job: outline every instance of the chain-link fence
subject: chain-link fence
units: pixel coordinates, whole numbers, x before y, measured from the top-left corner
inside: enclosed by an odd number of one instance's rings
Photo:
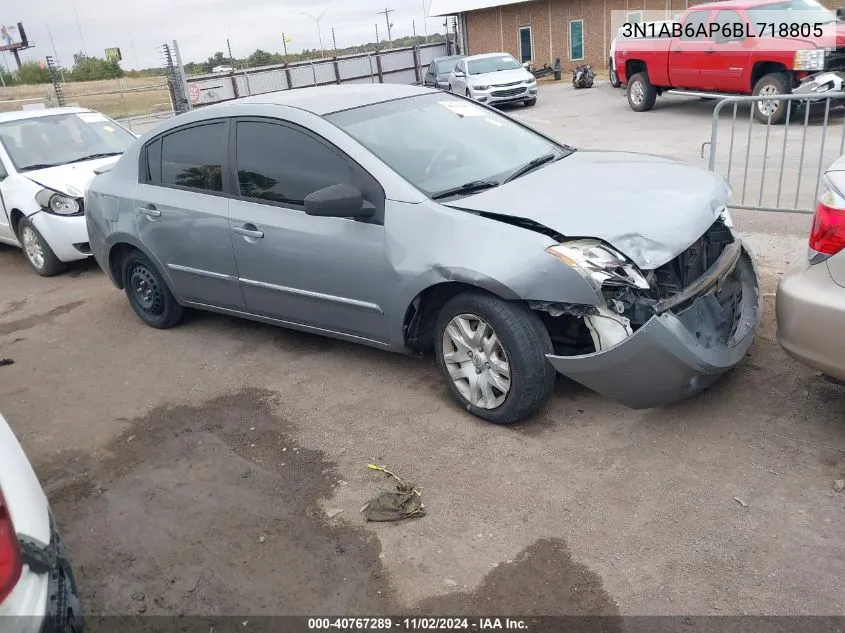
[[[230,72],[187,77],[188,94],[192,106],[196,107],[246,96],[304,87],[351,83],[418,83],[423,75],[425,67],[435,58],[447,54],[447,45],[443,43],[434,44],[368,53],[360,53],[333,58],[239,70]]]

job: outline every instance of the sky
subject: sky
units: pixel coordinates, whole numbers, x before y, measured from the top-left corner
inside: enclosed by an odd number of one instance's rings
[[[384,15],[376,12],[390,8],[393,38],[412,34],[412,20],[416,23],[417,35],[444,31],[442,18],[423,18],[431,0],[257,0],[3,0],[0,9],[0,25],[22,23],[28,38],[36,46],[21,53],[22,60],[43,61],[46,55],[55,55],[63,66],[71,67],[74,52],[82,51],[89,55],[103,57],[105,48],[120,47],[123,59],[123,69],[142,68],[163,65],[158,48],[162,43],[177,40],[184,63],[204,61],[218,51],[226,52],[226,39],[230,39],[234,58],[244,57],[258,48],[271,52],[282,52],[282,32],[293,41],[287,44],[289,52],[320,48],[317,22],[303,13],[309,13],[315,17],[326,10],[319,22],[324,48],[331,49],[333,26],[338,48],[374,41],[376,24],[381,39],[386,39],[387,24]],[[0,63],[12,69],[14,62],[11,53],[0,53]]]

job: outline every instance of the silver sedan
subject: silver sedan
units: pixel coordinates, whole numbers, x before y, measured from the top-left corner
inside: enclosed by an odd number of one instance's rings
[[[186,308],[210,310],[406,353],[433,350],[449,390],[462,407],[491,422],[512,423],[537,412],[552,390],[557,371],[632,407],[659,406],[697,393],[741,361],[752,340],[762,311],[753,263],[725,213],[730,190],[717,175],[665,158],[618,152],[576,151],[490,108],[462,97],[413,86],[365,85],[291,90],[206,107],[175,118],[143,136],[111,169],[94,179],[85,196],[91,253],[144,322],[159,329],[176,326]]]

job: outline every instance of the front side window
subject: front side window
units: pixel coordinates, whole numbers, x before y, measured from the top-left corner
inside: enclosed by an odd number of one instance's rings
[[[236,159],[240,196],[290,205],[303,205],[307,196],[323,188],[339,184],[355,184],[350,163],[326,145],[305,133],[290,127],[266,122],[242,121],[237,124]]]
[[[67,164],[122,154],[136,139],[133,135],[115,122],[96,112],[67,113],[11,121],[0,124],[0,139],[15,168],[21,172]]]
[[[456,59],[449,60],[444,60],[437,63],[437,73],[442,75],[449,74],[455,69],[457,65],[460,60]]]
[[[517,60],[509,55],[500,55],[468,61],[468,71],[470,75],[476,75],[521,68],[521,66]]]
[[[528,162],[550,154],[560,157],[572,152],[571,148],[557,144],[505,117],[471,102],[444,94],[431,94],[396,100],[335,113],[325,117],[349,134],[410,183],[427,195],[432,196],[473,181],[488,180],[502,181]]]
[[[582,60],[584,57],[584,34],[583,32],[584,24],[583,20],[577,20],[569,22],[570,45],[570,60],[575,61]]]
[[[714,29],[713,36],[713,40],[718,43],[722,43],[730,41],[740,41],[744,39],[743,32],[745,22],[737,12],[732,10],[720,10],[716,16],[715,23],[720,28]]]
[[[155,142],[148,146],[147,153],[150,166],[150,181],[155,184],[173,185],[214,192],[223,192],[222,176],[223,166],[226,162],[227,132],[227,123],[217,122],[188,128],[171,133],[160,139],[160,164],[156,164],[158,146]]]

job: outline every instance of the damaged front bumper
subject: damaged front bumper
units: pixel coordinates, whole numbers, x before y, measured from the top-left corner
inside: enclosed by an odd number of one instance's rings
[[[811,99],[811,101],[821,100],[831,95],[845,91],[845,73],[838,71],[822,71],[806,77],[799,85],[793,89],[792,93],[798,95],[818,96],[818,99]]]
[[[752,342],[762,316],[762,303],[752,256],[738,238],[701,277],[679,294],[654,306],[654,315],[627,339],[608,349],[590,354],[574,356],[547,355],[548,360],[557,371],[597,392],[635,409],[647,408],[669,404],[697,394],[712,384],[723,374],[741,362]],[[741,290],[736,293],[736,300],[728,314],[716,295],[730,278]],[[730,336],[725,340],[717,334],[724,318],[733,318]]]

